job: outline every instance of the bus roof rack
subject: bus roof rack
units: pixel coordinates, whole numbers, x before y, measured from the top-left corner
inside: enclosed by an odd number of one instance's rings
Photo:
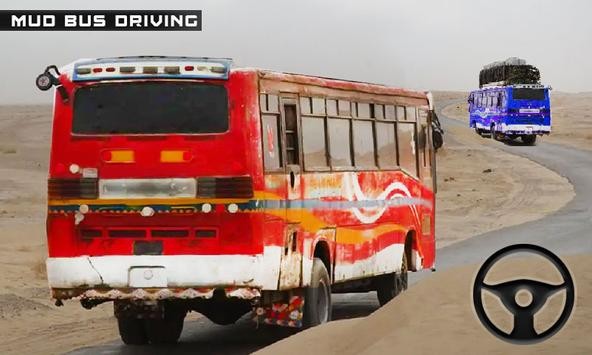
[[[552,87],[548,85],[538,84],[514,84],[506,85],[498,83],[493,83],[485,85],[484,85],[478,90],[474,90],[477,91],[484,89],[499,89],[511,87],[512,88],[520,88],[541,89],[547,89],[552,90]]]
[[[485,65],[479,74],[479,86],[482,87],[490,84],[497,85],[526,84],[540,84],[540,71],[534,66],[527,64],[525,60],[517,57],[510,57],[503,61],[498,61]]]
[[[88,81],[134,79],[147,78],[214,79],[226,80],[232,67],[232,59],[225,58],[171,56],[126,56],[122,57],[98,58],[92,59],[81,59],[69,65],[68,70],[71,74],[72,81]]]
[[[217,61],[232,63],[234,59],[223,57],[204,57],[182,56],[174,56],[152,55],[140,55],[136,56],[126,56],[106,57],[91,59],[86,59],[87,61],[102,62],[113,62],[146,61],[152,61],[156,60],[161,61],[208,61],[219,62]]]

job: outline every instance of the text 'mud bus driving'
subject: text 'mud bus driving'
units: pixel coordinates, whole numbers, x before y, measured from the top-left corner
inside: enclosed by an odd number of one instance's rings
[[[434,267],[435,152],[432,141],[430,96],[425,93],[371,84],[245,68],[233,68],[229,59],[175,57],[124,57],[77,61],[60,69],[49,67],[36,81],[41,90],[56,86],[48,191],[47,235],[49,254],[47,270],[52,296],[58,301],[76,298],[87,308],[113,300],[122,340],[128,344],[177,342],[187,311],[198,311],[217,324],[230,324],[250,312],[256,322],[296,327],[316,325],[331,320],[331,293],[376,291],[382,305],[407,287],[407,272]]]

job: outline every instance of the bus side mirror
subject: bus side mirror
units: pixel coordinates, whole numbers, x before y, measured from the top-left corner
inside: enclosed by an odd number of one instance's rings
[[[432,144],[435,150],[437,150],[442,147],[443,143],[443,136],[444,130],[443,130],[437,115],[435,111],[433,109],[431,112],[430,110],[430,114],[431,120],[430,118],[431,125],[432,131],[431,129],[432,135]]]
[[[60,75],[59,71],[55,65],[51,65],[46,68],[45,71],[36,78],[36,85],[40,90],[45,91],[49,90],[53,86],[60,85],[59,79],[51,73],[52,69],[58,77]]]
[[[434,149],[437,150],[442,147],[443,143],[443,137],[441,132],[437,131],[433,131],[432,134],[432,141]]]
[[[40,90],[45,91],[49,90],[52,86],[56,86],[59,93],[61,97],[63,102],[68,102],[69,98],[68,92],[66,90],[61,84],[58,78],[60,74],[59,69],[54,65],[46,67],[45,71],[36,78],[36,85]],[[56,75],[52,74],[52,69],[55,74]]]
[[[44,73],[39,75],[36,79],[36,86],[42,91],[46,91],[50,89],[54,84],[53,82],[55,78],[49,73]]]

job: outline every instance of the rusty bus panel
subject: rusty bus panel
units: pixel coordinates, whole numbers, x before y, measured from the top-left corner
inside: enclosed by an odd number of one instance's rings
[[[299,246],[299,240],[300,235],[298,225],[291,224],[287,226],[285,243],[281,259],[279,283],[279,289],[282,290],[291,289],[299,287],[301,283],[302,271],[302,252]]]

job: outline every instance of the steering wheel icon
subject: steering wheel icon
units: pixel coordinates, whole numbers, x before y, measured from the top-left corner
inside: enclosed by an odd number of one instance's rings
[[[548,250],[537,245],[525,244],[516,244],[504,248],[491,255],[480,268],[475,279],[473,287],[473,301],[476,313],[483,325],[492,333],[503,340],[517,344],[531,344],[543,341],[558,332],[564,325],[569,318],[573,309],[575,297],[575,289],[573,280],[565,264],[554,254]],[[529,279],[520,279],[494,284],[485,283],[485,278],[492,267],[502,258],[517,253],[526,253],[540,255],[555,266],[562,278],[563,282],[557,285]],[[558,319],[545,331],[537,333],[534,327],[534,316],[545,304],[549,297],[562,290],[566,291],[564,307]],[[488,291],[499,298],[508,311],[513,315],[513,328],[511,332],[507,333],[501,330],[490,320],[483,306],[482,297],[483,290]],[[517,293],[527,291],[531,296],[530,303],[521,305],[516,300]]]

